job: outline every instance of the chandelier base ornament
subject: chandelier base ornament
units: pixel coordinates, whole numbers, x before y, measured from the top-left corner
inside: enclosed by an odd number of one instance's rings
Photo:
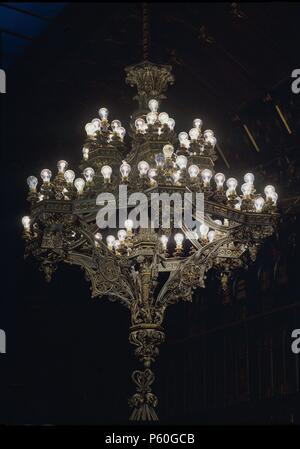
[[[217,156],[215,151],[216,139],[212,130],[203,130],[202,119],[196,118],[189,132],[175,133],[175,121],[165,112],[159,112],[160,101],[164,98],[167,87],[174,79],[169,67],[145,62],[126,69],[128,84],[137,87],[139,107],[129,124],[128,136],[119,119],[109,122],[107,108],[99,108],[99,116],[85,126],[86,135],[80,166],[80,178],[69,168],[66,161],[58,161],[58,172],[52,181],[52,173],[48,168],[41,171],[42,184],[38,189],[38,180],[34,175],[27,178],[31,215],[23,217],[25,255],[37,258],[48,282],[60,263],[80,266],[90,284],[92,298],[106,297],[119,302],[129,310],[131,318],[129,341],[135,348],[135,354],[144,369],[133,371],[132,378],[137,390],[128,402],[132,410],[130,420],[154,421],[158,419],[156,411],[158,400],[151,389],[154,379],[152,366],[159,353],[159,345],[165,341],[163,326],[164,314],[169,306],[179,301],[192,301],[194,289],[205,288],[206,273],[212,268],[217,272],[222,288],[226,289],[235,270],[246,266],[255,260],[261,243],[275,232],[278,218],[276,204],[278,196],[273,186],[267,184],[263,195],[256,192],[253,173],[246,173],[239,194],[237,178],[225,178],[224,173],[215,173],[214,166]],[[146,201],[140,212],[147,213],[147,227],[140,226],[135,204],[131,204],[125,217],[113,226],[99,230],[97,218],[99,211],[119,217],[120,210],[112,209],[111,203],[119,202],[107,200],[105,205],[97,201],[100,194],[114,200],[120,196],[119,188],[125,184],[132,199],[142,192]],[[160,206],[154,215],[170,215],[169,225],[153,226],[153,212],[150,205],[153,192],[158,197]],[[175,226],[175,213],[189,210],[196,227],[188,227],[184,221]],[[199,211],[194,197],[190,200],[191,209],[179,201],[188,192],[202,196],[204,209]],[[171,196],[176,193],[179,203],[171,200]],[[170,198],[166,207],[163,199]]]

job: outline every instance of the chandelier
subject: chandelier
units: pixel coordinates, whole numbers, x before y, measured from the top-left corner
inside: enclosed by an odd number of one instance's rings
[[[25,248],[25,256],[32,255],[37,259],[48,282],[60,262],[80,266],[91,285],[91,297],[106,297],[123,305],[129,310],[131,319],[129,342],[135,346],[135,354],[144,367],[133,372],[132,377],[137,390],[128,402],[132,410],[130,420],[158,420],[156,409],[158,400],[151,388],[154,378],[152,365],[159,353],[159,346],[165,339],[163,321],[168,306],[179,301],[191,301],[195,288],[204,287],[207,270],[214,269],[225,290],[233,271],[254,261],[261,242],[275,231],[278,215],[276,211],[277,194],[273,186],[267,185],[262,194],[255,191],[253,173],[245,173],[241,187],[233,176],[226,180],[224,174],[216,171],[214,167],[217,157],[215,132],[203,128],[202,119],[195,119],[189,132],[175,132],[175,120],[160,108],[168,86],[174,82],[170,66],[153,64],[147,61],[126,68],[126,82],[137,88],[138,110],[132,115],[127,132],[119,120],[109,121],[108,109],[101,107],[98,116],[85,126],[87,137],[84,143],[78,178],[65,160],[57,162],[58,171],[54,177],[49,169],[42,169],[40,187],[35,176],[27,178],[29,189],[30,216],[23,217]],[[174,220],[177,205],[170,202],[171,219],[168,227],[152,226],[153,220],[146,226],[135,227],[130,214],[117,223],[116,229],[99,229],[97,215],[105,206],[97,200],[102,193],[119,198],[119,186],[126,187],[129,193],[142,192],[149,201],[152,194],[203,194],[203,211],[196,210],[193,195],[190,204],[196,228],[190,229],[183,222],[177,230]],[[159,213],[165,213],[160,206]]]

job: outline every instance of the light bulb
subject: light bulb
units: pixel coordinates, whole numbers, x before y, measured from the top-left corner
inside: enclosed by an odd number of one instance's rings
[[[181,132],[178,134],[178,138],[181,145],[183,145],[187,140],[188,142],[188,137],[189,137],[187,133],[185,132]]]
[[[122,127],[118,127],[116,130],[116,132],[122,141],[124,139],[126,132],[125,128],[121,126]]]
[[[149,169],[149,165],[148,162],[144,161],[140,161],[138,164],[138,168],[140,175],[141,176],[146,175]]]
[[[263,197],[261,196],[260,196],[255,199],[254,204],[256,212],[261,212],[263,208],[265,201]]]
[[[200,119],[194,119],[193,124],[194,127],[197,128],[201,128],[203,124],[202,120]]]
[[[250,194],[251,196],[252,189],[252,185],[248,183],[244,183],[243,185],[242,183],[241,190],[245,198],[249,198]]]
[[[87,134],[88,137],[93,137],[95,135],[95,131],[96,131],[95,127],[93,123],[87,123],[85,126],[85,130]]]
[[[215,221],[214,219],[215,224],[219,225],[217,226],[222,226],[223,225],[221,220],[220,219],[216,219]]]
[[[92,182],[94,177],[95,173],[94,169],[90,167],[88,167],[84,169],[83,174],[85,178],[86,181],[88,182]]]
[[[83,159],[86,160],[88,160],[89,156],[89,148],[87,147],[83,147],[82,151],[83,155]]]
[[[120,172],[122,176],[122,178],[128,178],[129,175],[131,171],[131,166],[125,161],[123,161],[120,167]]]
[[[98,241],[102,241],[102,234],[99,232],[98,231],[95,235],[95,239]]]
[[[177,233],[174,235],[174,239],[176,243],[176,248],[178,249],[182,249],[182,244],[184,240],[184,235],[181,233]]]
[[[209,227],[205,224],[204,223],[200,225],[199,229],[200,235],[202,238],[206,237],[209,231]]]
[[[157,117],[157,113],[155,112],[149,112],[146,116],[146,120],[149,125],[151,125],[155,124]]]
[[[227,186],[230,191],[230,192],[234,192],[236,188],[238,183],[236,179],[234,178],[229,178],[226,183]]]
[[[157,112],[159,105],[158,101],[155,99],[151,99],[148,103],[148,105],[149,109],[153,112]]]
[[[148,176],[151,181],[154,181],[153,177],[154,179],[157,175],[157,173],[156,169],[152,168],[151,167],[148,171]]]
[[[169,116],[166,112],[161,112],[158,116],[158,120],[160,121],[161,125],[166,125],[168,124]]]
[[[115,240],[114,245],[113,246],[116,251],[120,248],[121,244],[120,240]]]
[[[64,177],[67,183],[69,184],[73,184],[73,182],[75,178],[75,172],[72,170],[66,170],[65,174],[64,172]]]
[[[164,165],[165,161],[165,157],[163,153],[159,153],[155,155],[155,161],[158,167],[162,167]]]
[[[177,170],[177,171],[173,173],[172,178],[173,176],[173,182],[176,184],[179,180],[181,178],[181,174],[180,170]]]
[[[112,130],[116,132],[117,128],[121,127],[121,122],[118,120],[114,120],[111,122],[111,126]]]
[[[209,231],[207,235],[209,243],[210,241],[211,243],[214,239],[215,237],[215,232],[216,231],[213,230]]]
[[[168,237],[166,235],[162,235],[160,238],[160,240],[162,244],[163,250],[166,250],[167,248],[168,241]]]
[[[100,131],[101,127],[101,122],[98,118],[94,118],[91,123],[93,124],[95,131]]]
[[[238,195],[235,199],[236,203],[235,202],[234,208],[237,210],[241,210],[242,200]]]
[[[199,167],[198,166],[193,164],[194,165],[190,165],[188,169],[188,172],[191,178],[196,178],[198,175],[200,171]]]
[[[186,168],[188,160],[187,160],[186,156],[182,155],[180,155],[176,157],[176,163],[177,165],[181,170]]]
[[[168,144],[163,147],[163,153],[166,159],[169,158],[171,158],[174,151],[174,147],[172,145]]]
[[[131,232],[133,228],[134,222],[133,224],[133,220],[129,219],[126,219],[124,223],[124,227],[125,227],[127,232]]]
[[[275,193],[275,189],[274,186],[270,185],[267,185],[264,190],[265,196],[266,194],[266,199],[268,200],[271,196],[274,191]]]
[[[58,172],[60,173],[64,173],[68,166],[68,163],[66,161],[62,160],[60,160],[57,164]]]
[[[138,132],[139,131],[143,131],[145,126],[145,122],[143,118],[137,118],[135,121],[135,126]]]
[[[212,137],[214,137],[214,133],[213,131],[208,129],[209,130],[205,130],[203,134],[204,138],[206,139]]]
[[[202,169],[201,176],[205,187],[207,187],[208,186],[212,177],[212,171],[209,169],[204,169],[203,171]]]
[[[271,192],[271,195],[270,193],[269,197],[274,204],[275,205],[276,205],[278,198],[278,194],[274,191],[275,192]]]
[[[75,179],[74,184],[75,188],[76,188],[79,195],[81,195],[83,192],[85,186],[85,182],[84,179],[80,178],[76,178],[78,179]]]
[[[118,231],[118,238],[120,242],[124,242],[127,236],[127,234],[126,230],[122,229]]]
[[[112,250],[114,244],[116,239],[115,238],[113,235],[108,235],[106,238],[106,242],[109,249]]]
[[[193,128],[189,131],[189,135],[192,141],[194,141],[198,139],[200,133],[198,128]]]
[[[29,176],[27,179],[27,183],[29,187],[30,191],[35,192],[36,190],[37,185],[38,183],[38,179],[34,176]]]
[[[169,118],[167,123],[169,128],[171,129],[169,130],[174,130],[175,124],[175,120],[173,118]]]
[[[213,136],[209,137],[208,136],[205,140],[205,142],[210,144],[213,148],[216,145],[217,141],[217,139]]]
[[[31,221],[29,216],[24,216],[22,219],[22,224],[24,228],[25,233],[26,232],[30,231],[30,221]]]
[[[106,180],[110,180],[110,179],[112,172],[112,168],[110,166],[106,165],[103,165],[101,169],[101,173],[104,179]]]
[[[41,177],[44,183],[49,183],[52,175],[52,172],[48,169],[43,169],[41,172]]]
[[[217,173],[214,177],[214,179],[216,183],[217,189],[219,190],[223,188],[223,185],[225,181],[225,175],[222,173]]]
[[[109,112],[107,108],[100,108],[99,111],[99,115],[101,119],[101,120],[105,120],[106,121],[108,117]]]
[[[245,183],[247,183],[253,185],[255,177],[254,176],[252,173],[247,173],[246,175],[245,173],[244,179]]]

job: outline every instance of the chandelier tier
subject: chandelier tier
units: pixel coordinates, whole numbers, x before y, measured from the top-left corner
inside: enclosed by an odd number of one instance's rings
[[[214,170],[217,154],[215,150],[216,140],[213,130],[204,130],[202,120],[196,118],[189,132],[175,133],[175,120],[160,108],[168,85],[174,81],[170,66],[158,65],[146,62],[126,68],[127,83],[137,88],[138,109],[132,116],[127,133],[119,120],[109,121],[107,108],[100,108],[98,116],[85,126],[87,136],[83,149],[78,178],[65,160],[57,162],[58,172],[53,179],[49,168],[41,171],[42,183],[38,189],[38,179],[34,176],[28,177],[30,214],[22,219],[26,249],[25,254],[37,258],[48,282],[61,261],[84,269],[87,280],[91,283],[91,297],[107,297],[124,305],[130,311],[131,321],[129,340],[135,347],[135,354],[143,366],[143,370],[135,370],[131,376],[138,389],[129,401],[132,411],[130,420],[157,420],[156,407],[158,401],[151,388],[155,376],[151,367],[159,352],[159,346],[165,339],[163,324],[165,311],[169,305],[180,300],[191,301],[194,289],[205,286],[206,272],[212,268],[217,271],[222,286],[225,290],[232,272],[255,260],[258,249],[263,240],[275,231],[278,215],[276,211],[277,194],[273,186],[267,185],[262,195],[255,191],[253,173],[246,173],[238,194],[238,181]],[[140,191],[150,198],[151,194],[201,192],[204,197],[204,214],[195,213],[194,218],[198,225],[196,230],[188,229],[184,223],[178,231],[171,220],[170,229],[148,227],[135,229],[129,217],[115,229],[99,230],[96,217],[99,210],[96,200],[100,193],[106,192],[118,195],[120,185],[126,186],[128,193]]]

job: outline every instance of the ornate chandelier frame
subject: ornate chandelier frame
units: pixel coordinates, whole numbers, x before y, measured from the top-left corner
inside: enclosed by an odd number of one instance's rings
[[[224,289],[233,270],[244,266],[255,259],[260,243],[274,232],[278,217],[276,210],[277,195],[273,186],[265,187],[265,199],[254,190],[254,177],[250,172],[245,175],[241,196],[236,193],[237,181],[233,178],[227,179],[227,190],[224,189],[225,177],[221,172],[214,175],[214,163],[218,157],[215,151],[216,138],[211,130],[202,131],[202,121],[196,118],[189,134],[182,132],[177,136],[174,130],[175,122],[164,112],[159,113],[158,107],[163,99],[168,85],[174,82],[170,66],[158,65],[146,61],[126,68],[127,83],[137,88],[138,110],[132,115],[128,139],[119,120],[108,121],[108,111],[104,107],[99,110],[99,117],[86,125],[87,138],[83,150],[83,158],[79,167],[85,178],[75,178],[75,173],[67,168],[66,161],[59,161],[57,174],[51,182],[51,171],[45,168],[41,174],[43,182],[39,190],[37,177],[28,177],[29,192],[28,197],[31,207],[30,216],[23,217],[24,235],[26,246],[25,256],[31,255],[37,258],[48,282],[60,262],[80,266],[91,285],[91,297],[106,297],[127,307],[131,315],[129,340],[135,347],[135,354],[145,369],[133,371],[132,378],[138,389],[128,402],[132,408],[130,420],[158,420],[155,408],[158,401],[151,388],[154,378],[152,365],[159,353],[159,346],[165,339],[163,325],[164,315],[168,306],[180,300],[191,301],[194,289],[205,286],[206,272],[212,268],[218,271],[221,283]],[[129,192],[141,191],[149,198],[152,193],[169,193],[202,192],[204,196],[204,215],[199,218],[198,232],[192,231],[182,224],[181,232],[175,233],[175,229],[150,228],[134,230],[130,218],[119,226],[118,237],[99,232],[96,218],[99,207],[96,203],[97,194],[104,192],[117,194],[120,183],[126,185]],[[169,275],[165,282],[161,283],[161,277]],[[215,186],[210,185],[213,174]]]

